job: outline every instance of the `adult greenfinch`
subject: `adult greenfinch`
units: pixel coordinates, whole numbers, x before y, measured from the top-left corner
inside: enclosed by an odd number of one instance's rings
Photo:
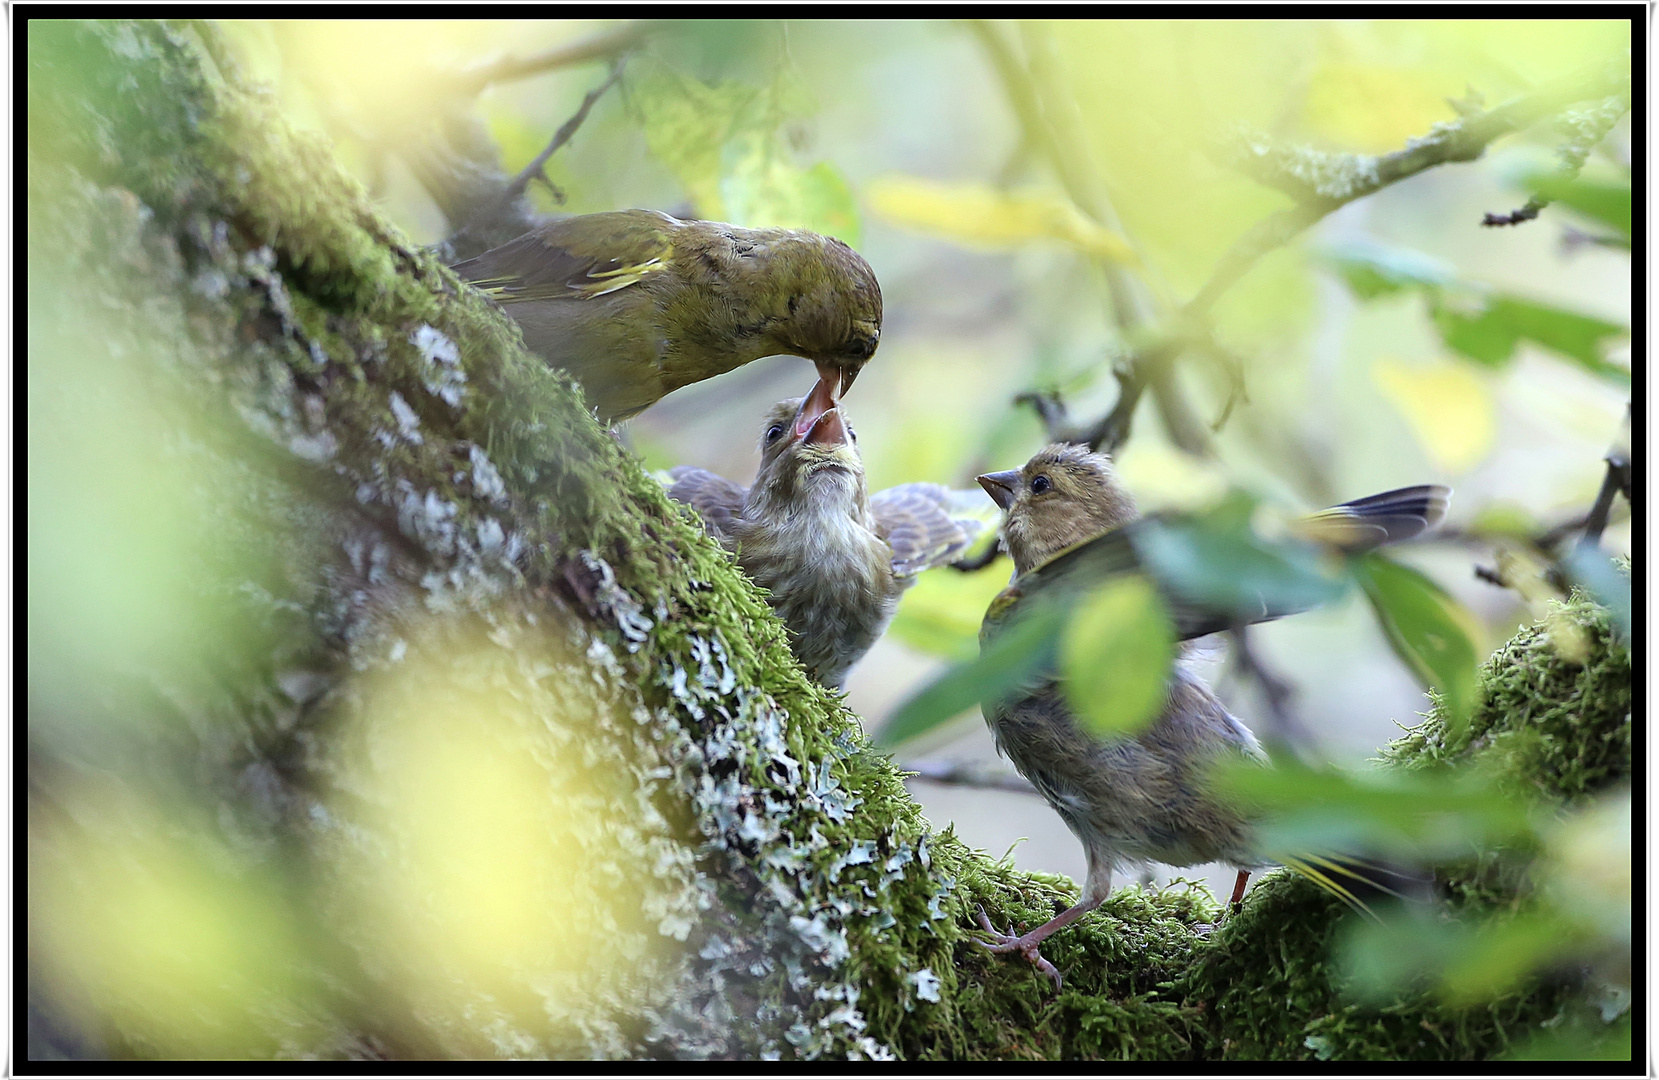
[[[1060,987],[1061,973],[1039,954],[1040,942],[1097,907],[1109,894],[1114,868],[1153,861],[1179,867],[1223,861],[1244,871],[1269,865],[1253,847],[1251,823],[1241,811],[1206,791],[1205,771],[1228,758],[1266,760],[1254,734],[1227,709],[1178,651],[1159,713],[1136,735],[1108,738],[1088,730],[1071,712],[1054,667],[1046,665],[1002,697],[984,702],[984,714],[999,749],[1055,809],[1086,848],[1088,871],[1079,902],[1044,924],[1018,936],[997,931],[982,911],[979,918],[992,951],[1021,953]],[[1023,468],[977,478],[1006,514],[1002,537],[1016,565],[1013,581],[992,603],[981,632],[982,645],[988,647],[1022,618],[1049,604],[1075,599],[1111,576],[1141,573],[1153,578],[1167,606],[1178,640],[1311,607],[1301,600],[1248,594],[1218,606],[1215,596],[1183,595],[1177,583],[1159,581],[1147,553],[1161,519],[1141,517],[1107,457],[1075,445],[1055,444],[1040,451]],[[1417,535],[1443,518],[1450,489],[1424,484],[1347,503],[1301,520],[1292,531],[1318,544],[1351,553]],[[1354,894],[1331,875],[1359,877],[1353,860],[1312,855],[1287,864],[1352,902]]]
[[[833,397],[831,383],[821,379],[806,398],[780,402],[770,410],[762,427],[760,470],[748,489],[706,470],[684,466],[671,470],[670,497],[698,509],[709,532],[735,553],[740,569],[769,591],[768,601],[789,629],[793,653],[810,674],[829,687],[840,688],[849,669],[867,652],[891,620],[901,596],[921,571],[955,560],[979,534],[983,524],[965,506],[964,494],[933,483],[908,483],[870,494],[855,434]]]
[[[672,391],[772,354],[794,354],[813,361],[834,395],[845,391],[878,347],[883,303],[875,275],[864,259],[843,242],[803,230],[745,228],[717,222],[679,219],[658,211],[635,209],[564,218],[451,267],[502,306],[520,326],[526,346],[553,365],[570,371],[584,386],[588,402],[607,423],[633,416]]]

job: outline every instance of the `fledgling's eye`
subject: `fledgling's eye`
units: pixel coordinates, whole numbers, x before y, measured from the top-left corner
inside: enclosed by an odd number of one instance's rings
[[[769,445],[775,442],[784,433],[784,426],[775,424],[768,429],[765,435],[765,441]]]
[[[1033,494],[1038,495],[1048,492],[1053,487],[1049,478],[1043,474],[1039,474],[1030,480],[1030,489]]]

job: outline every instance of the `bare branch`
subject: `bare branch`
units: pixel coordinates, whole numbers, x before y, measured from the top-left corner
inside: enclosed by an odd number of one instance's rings
[[[968,556],[948,564],[953,569],[963,572],[974,572],[986,568],[996,561],[1002,550],[1000,534],[1000,530],[997,535],[993,536],[990,544],[977,555]]]
[[[1593,548],[1599,546],[1601,536],[1607,526],[1615,494],[1623,494],[1627,502],[1633,505],[1632,492],[1633,483],[1630,455],[1630,429],[1631,407],[1628,401],[1621,434],[1605,456],[1606,472],[1598,495],[1586,519],[1585,530],[1579,542],[1579,548]]]
[[[493,60],[458,72],[450,77],[455,93],[474,97],[488,85],[520,79],[594,60],[614,58],[640,44],[658,25],[648,20],[627,23],[601,31],[587,38],[560,45],[528,57],[509,57]]]
[[[961,786],[992,790],[1001,790],[1020,794],[1039,795],[1038,791],[1025,779],[1004,769],[953,763],[924,761],[900,764],[901,772],[914,774],[917,778],[942,785]]]
[[[1261,725],[1263,743],[1283,748],[1306,762],[1316,742],[1311,732],[1295,715],[1291,705],[1296,693],[1294,685],[1274,672],[1264,664],[1251,646],[1248,626],[1238,626],[1228,632],[1233,645],[1233,659],[1239,671],[1256,682],[1268,707],[1267,722]]]

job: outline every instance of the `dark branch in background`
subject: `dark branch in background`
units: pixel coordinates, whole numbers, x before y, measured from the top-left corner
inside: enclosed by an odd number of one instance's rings
[[[1040,795],[1038,791],[1024,778],[1000,768],[926,761],[901,764],[898,768],[905,773],[914,773],[916,778],[943,785],[962,786],[983,789],[1006,791],[1019,794]]]
[[[1267,705],[1267,723],[1261,726],[1261,739],[1271,750],[1284,749],[1305,762],[1309,761],[1316,744],[1311,732],[1296,716],[1291,706],[1296,691],[1293,685],[1264,664],[1250,642],[1248,626],[1238,626],[1227,632],[1233,646],[1231,655],[1239,673],[1257,684]]]
[[[1602,142],[1620,118],[1629,110],[1630,101],[1627,93],[1612,94],[1598,104],[1587,109],[1567,113],[1558,119],[1557,125],[1568,137],[1568,141],[1558,148],[1557,154],[1562,166],[1553,179],[1557,181],[1569,181],[1577,177],[1592,150]],[[1537,218],[1541,210],[1549,206],[1552,199],[1535,195],[1520,208],[1508,214],[1485,213],[1481,223],[1485,227],[1516,225]]]
[[[1582,548],[1593,548],[1599,546],[1600,538],[1607,525],[1615,493],[1622,494],[1634,513],[1630,451],[1630,433],[1631,405],[1627,402],[1621,435],[1605,456],[1606,471],[1600,491],[1586,519],[1585,530],[1578,545]]]
[[[475,212],[465,225],[454,232],[447,242],[456,253],[482,251],[521,234],[528,228],[521,228],[506,237],[501,237],[502,223],[507,222],[509,228],[516,228],[515,223],[532,215],[527,203],[520,207],[531,181],[538,178],[552,190],[556,201],[563,203],[564,195],[545,175],[545,165],[554,153],[570,141],[587,117],[595,102],[619,80],[626,60],[625,54],[616,59],[607,78],[597,87],[586,95],[577,110],[557,131],[548,145],[483,209]]]
[[[973,572],[983,569],[993,563],[1001,553],[1002,549],[1000,532],[993,536],[989,545],[978,554],[965,557],[948,564],[951,568],[964,572]]]

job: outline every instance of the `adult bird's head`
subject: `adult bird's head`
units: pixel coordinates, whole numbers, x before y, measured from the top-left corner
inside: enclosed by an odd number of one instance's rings
[[[1030,570],[1063,549],[1134,520],[1138,514],[1132,497],[1121,487],[1109,457],[1077,445],[1055,443],[1038,452],[1022,468],[977,476],[978,482],[1005,512],[1004,537],[1018,574]]]
[[[883,300],[874,272],[863,258],[843,241],[808,233],[798,233],[795,242],[781,246],[775,270],[777,285],[786,291],[783,315],[769,332],[784,351],[812,360],[832,399],[845,392],[879,346]]]

